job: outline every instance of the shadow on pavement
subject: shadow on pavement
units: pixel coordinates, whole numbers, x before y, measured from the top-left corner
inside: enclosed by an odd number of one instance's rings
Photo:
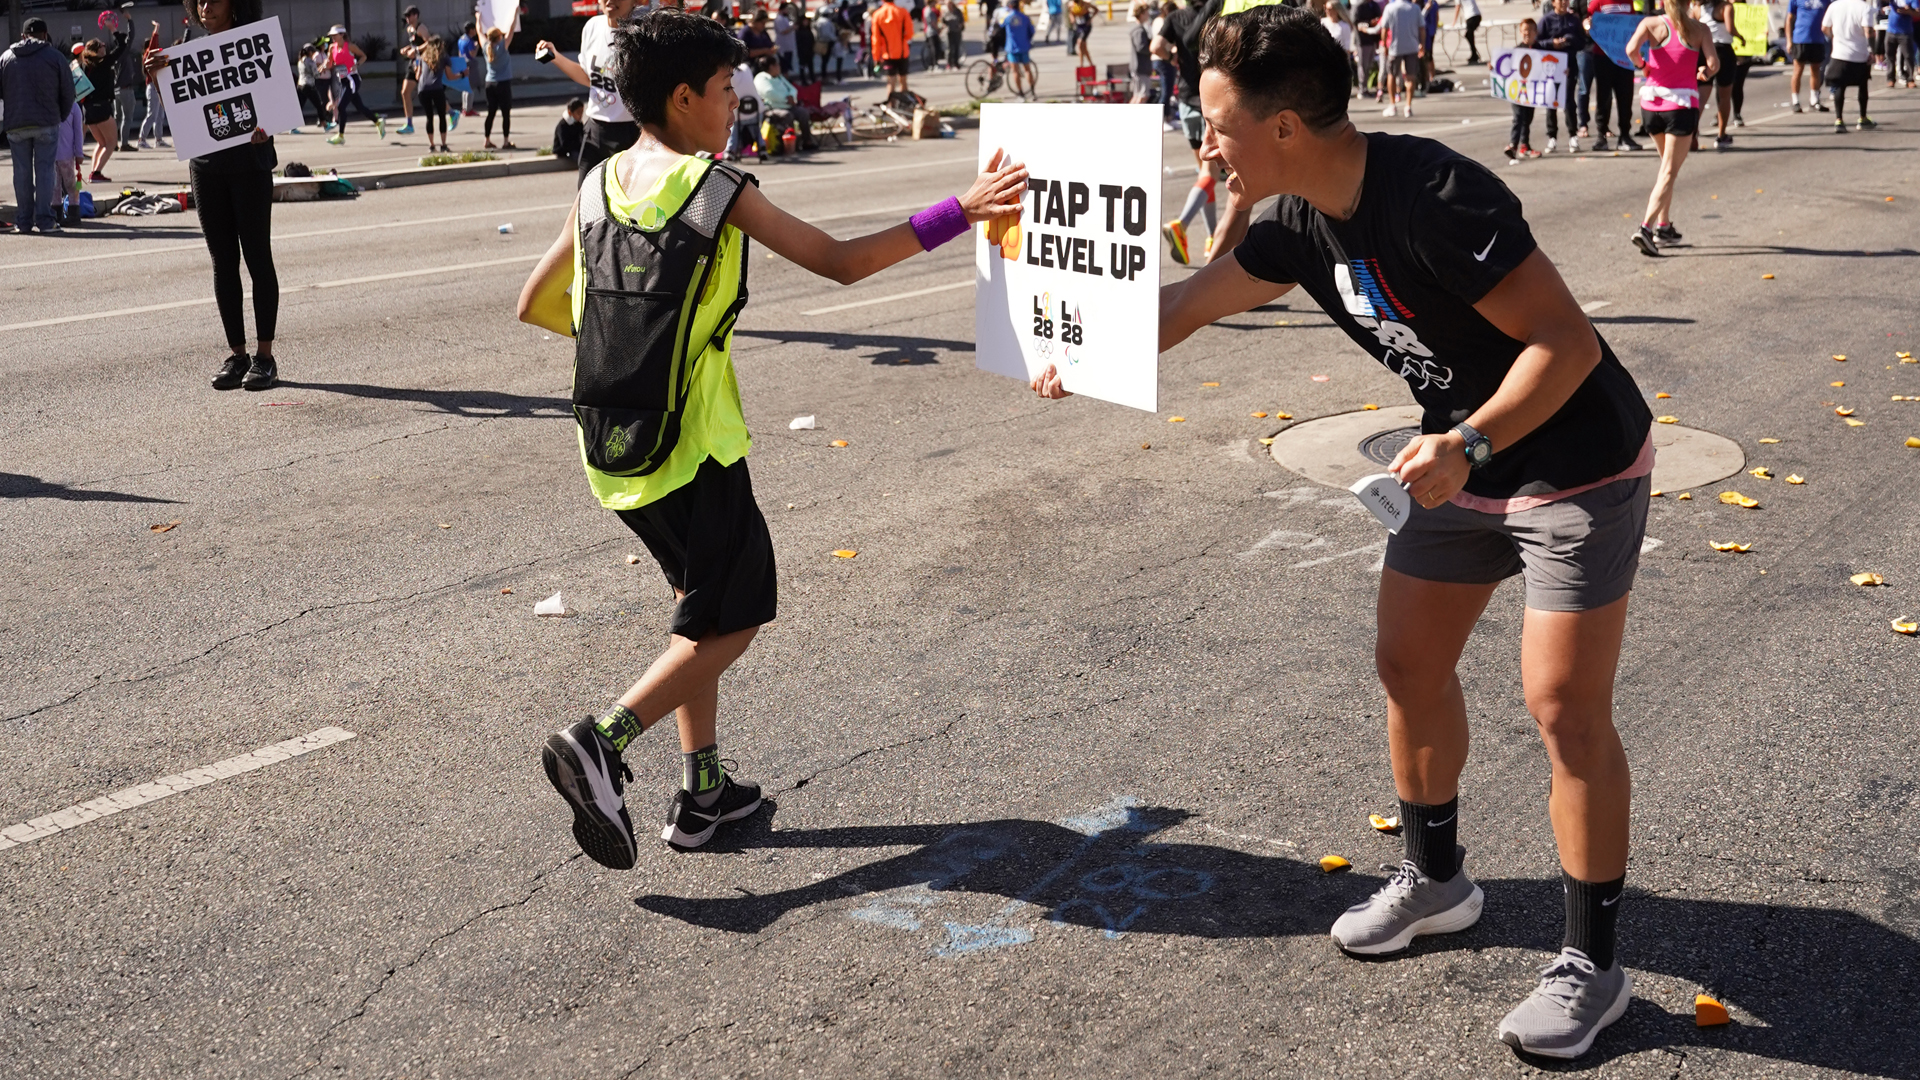
[[[1336,914],[1378,888],[1381,878],[1358,874],[1324,875],[1315,863],[1197,843],[1157,843],[1150,837],[1191,817],[1185,810],[1117,805],[1059,824],[1018,819],[964,823],[773,831],[771,808],[715,842],[718,849],[910,847],[909,851],[796,888],[766,894],[692,898],[645,894],[634,901],[640,908],[691,924],[736,933],[757,933],[793,911],[829,902],[865,899],[849,916],[898,929],[919,929],[921,917],[937,923],[932,894],[978,894],[1037,906],[1056,927],[1083,927],[1106,935],[1161,934],[1217,939],[1324,935]],[[1671,1013],[1641,997],[1585,1058],[1575,1062],[1532,1062],[1559,1070],[1580,1071],[1638,1051],[1702,1046],[1903,1080],[1920,1077],[1920,995],[1912,974],[1920,970],[1920,942],[1850,911],[1656,896],[1635,891],[1622,914],[1621,941],[1629,967],[1697,985],[1754,1019],[1721,1028],[1697,1029],[1689,1009]],[[1555,879],[1482,879],[1487,913],[1477,926],[1458,934],[1418,939],[1407,955],[1504,947],[1537,950],[1543,963],[1560,944],[1563,888]],[[937,953],[948,955],[1031,940],[1032,917],[1007,904],[982,927],[945,923],[951,941]]]
[[[0,472],[0,499],[48,498],[67,501],[88,502],[177,503],[175,500],[117,492],[88,490],[45,481],[30,475]]]
[[[1692,325],[1698,321],[1691,318],[1642,315],[1618,315],[1616,316],[1590,316],[1590,321],[1599,324],[1621,324],[1625,325],[1644,324],[1667,325]]]
[[[1668,258],[1773,255],[1804,256],[1842,258],[1920,258],[1920,251],[1902,248],[1880,251],[1833,249],[1819,249],[1795,246],[1773,245],[1733,245],[1722,247],[1695,245],[1683,245],[1662,256]]]
[[[498,417],[571,416],[572,402],[567,398],[529,396],[482,390],[431,390],[385,387],[362,384],[310,383],[283,380],[276,385],[282,389],[313,390],[365,398],[417,402],[442,412],[465,417]]]
[[[782,343],[805,343],[823,346],[832,351],[867,349],[879,350],[866,357],[873,365],[919,365],[940,363],[935,351],[973,353],[973,342],[933,339],[898,335],[795,331],[789,330],[735,330],[736,336],[765,339]]]

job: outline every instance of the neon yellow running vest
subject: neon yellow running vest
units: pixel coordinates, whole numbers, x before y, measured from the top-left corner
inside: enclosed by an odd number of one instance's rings
[[[750,446],[729,351],[733,321],[746,299],[746,237],[723,220],[748,177],[699,155],[679,158],[643,195],[631,196],[620,187],[616,169],[625,151],[592,170],[582,188],[574,247],[572,319],[577,343],[574,394],[577,436],[591,488],[607,509],[632,509],[655,501],[690,481],[706,457],[728,466],[745,456]]]

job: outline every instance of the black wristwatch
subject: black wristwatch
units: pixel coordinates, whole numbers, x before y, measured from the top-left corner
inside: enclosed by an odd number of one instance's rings
[[[1493,451],[1490,441],[1482,434],[1462,421],[1451,429],[1465,440],[1464,453],[1472,469],[1478,469],[1486,465],[1491,459]]]

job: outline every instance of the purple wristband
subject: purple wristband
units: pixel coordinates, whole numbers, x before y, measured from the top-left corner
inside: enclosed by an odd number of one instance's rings
[[[914,215],[910,220],[910,224],[924,250],[929,251],[968,232],[970,227],[965,213],[956,197],[950,197]]]

